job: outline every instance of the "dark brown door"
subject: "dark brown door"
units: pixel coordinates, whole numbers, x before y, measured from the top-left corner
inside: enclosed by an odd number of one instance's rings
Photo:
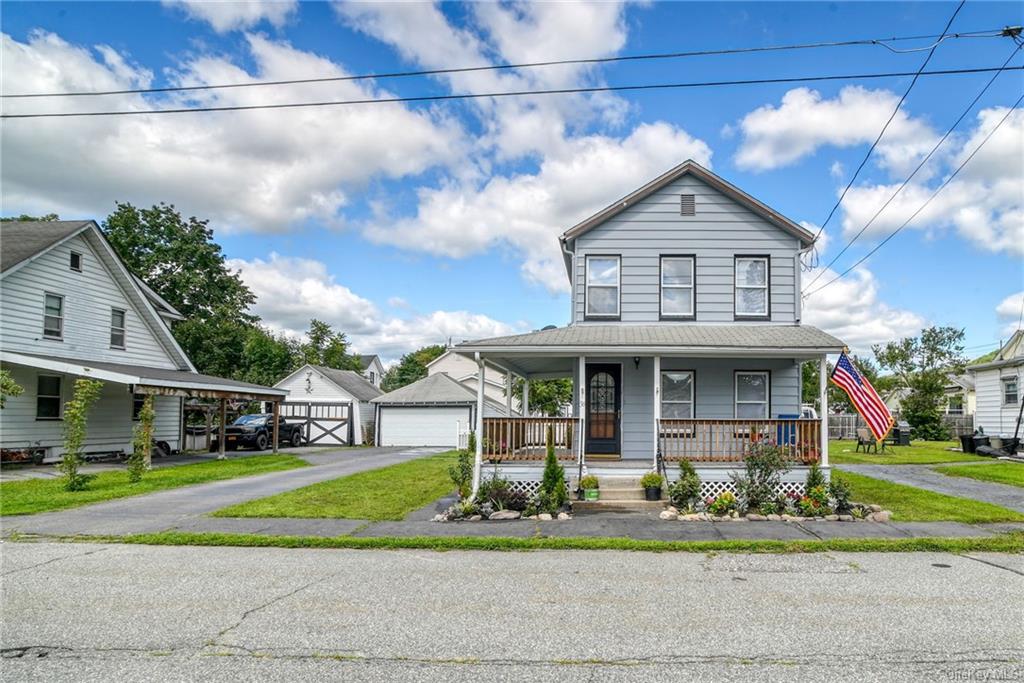
[[[586,440],[586,452],[597,454],[617,454],[621,452],[620,439],[621,375],[621,366],[610,364],[588,364],[586,374],[587,389]]]

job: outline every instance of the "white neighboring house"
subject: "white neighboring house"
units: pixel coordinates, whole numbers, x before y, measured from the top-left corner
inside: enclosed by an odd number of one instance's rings
[[[275,388],[289,391],[289,400],[282,405],[282,412],[289,421],[304,415],[309,419],[306,440],[311,445],[359,445],[371,441],[375,422],[375,407],[368,401],[384,393],[359,372],[306,364],[275,384]]]
[[[360,355],[359,358],[362,364],[363,372],[363,376],[374,386],[379,388],[381,384],[385,370],[378,355],[374,354],[368,355]]]
[[[476,393],[443,372],[439,372],[371,400],[377,409],[377,446],[424,446],[465,447],[467,435],[475,421],[477,402]],[[483,414],[487,417],[503,417],[508,415],[506,405],[485,397]]]
[[[1019,419],[1021,406],[1021,384],[1024,379],[1024,330],[1017,330],[991,361],[968,366],[967,370],[974,378],[976,398],[975,425],[983,429],[986,434],[997,435],[1012,435]]]
[[[199,374],[172,335],[168,322],[183,316],[128,271],[93,220],[84,221],[0,222],[0,360],[24,391],[20,396],[8,397],[0,415],[0,447],[11,457],[41,456],[48,461],[57,458],[63,451],[62,424],[64,404],[73,397],[75,379],[87,376],[105,382],[100,397],[89,413],[85,454],[125,453],[131,451],[133,427],[146,394],[155,395],[155,440],[165,442],[171,451],[179,450],[183,442],[182,402],[189,397],[281,401],[287,391]]]
[[[478,374],[476,363],[469,358],[456,354],[450,349],[426,365],[428,376],[443,373],[454,379],[468,389],[475,395],[477,390]],[[508,405],[508,399],[505,392],[506,382],[510,382],[512,376],[497,368],[487,365],[484,371],[485,384],[484,393],[486,398],[496,403]],[[512,397],[511,408],[514,414],[520,412],[520,402],[516,397]]]

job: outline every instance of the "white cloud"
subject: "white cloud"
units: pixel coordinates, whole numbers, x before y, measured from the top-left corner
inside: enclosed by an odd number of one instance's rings
[[[1019,328],[1022,314],[1024,310],[1024,290],[1010,295],[1003,299],[996,307],[996,314],[1001,326],[1001,334],[1008,336]]]
[[[907,227],[936,234],[942,229],[950,228],[982,250],[1024,256],[1024,111],[1016,110],[1004,123],[959,174]],[[939,183],[915,178],[890,204],[863,235],[868,238],[885,235],[904,223],[931,195]],[[843,226],[846,233],[858,232],[898,188],[900,183],[854,186],[843,202]],[[976,127],[967,135],[952,144],[946,160],[949,173],[965,159],[993,129],[1008,111],[1004,106],[979,111]]]
[[[403,318],[385,316],[372,301],[336,282],[323,262],[311,259],[288,257],[272,253],[268,259],[229,259],[228,267],[239,272],[243,280],[256,294],[257,300],[253,310],[270,329],[296,337],[302,336],[313,317],[333,325],[335,331],[345,332],[355,352],[379,354],[389,362],[407,352],[425,345],[504,335],[527,330],[524,323],[508,324],[478,313],[439,310],[428,313],[415,313]]]
[[[161,0],[165,6],[179,8],[192,18],[209,23],[214,30],[220,33],[240,29],[250,28],[265,20],[277,27],[283,26],[298,8],[298,0]]]
[[[747,114],[738,124],[743,138],[734,160],[740,168],[757,171],[771,170],[789,165],[825,146],[847,147],[874,142],[900,99],[895,93],[885,90],[871,90],[858,86],[846,86],[833,99],[822,98],[820,92],[804,87],[788,91],[778,106],[767,104]],[[902,108],[891,123],[876,150],[881,165],[897,174],[908,172],[935,143],[939,137],[924,120],[910,117]]]
[[[372,179],[412,177],[436,166],[460,161],[464,151],[462,130],[452,120],[424,110],[412,111],[395,104],[364,106],[149,116],[5,120],[1,153],[9,161],[2,166],[3,205],[28,212],[56,212],[68,217],[102,216],[111,210],[114,199],[145,205],[165,200],[234,230],[283,231],[310,220],[336,224],[352,193],[362,191]],[[94,52],[49,33],[34,32],[24,44],[2,34],[2,78],[7,92],[145,88],[153,75],[110,47],[98,46]],[[245,37],[252,72],[222,56],[196,55],[168,74],[172,82],[185,85],[284,79],[296,75],[341,76],[347,73],[340,64],[257,34]],[[155,98],[132,96],[5,102],[5,111],[82,110],[91,108],[136,109],[189,104],[213,106],[266,102],[269,92],[260,88],[240,88]],[[274,88],[275,101],[388,97],[388,93],[365,82],[335,82],[328,91],[316,83]]]

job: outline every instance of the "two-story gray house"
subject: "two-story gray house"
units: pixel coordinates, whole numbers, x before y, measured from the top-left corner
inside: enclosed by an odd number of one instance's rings
[[[800,490],[807,464],[817,461],[828,471],[824,358],[842,351],[843,342],[801,321],[801,255],[812,247],[814,235],[700,165],[688,160],[566,231],[560,240],[572,293],[569,325],[525,334],[465,342],[455,347],[456,353],[502,368],[528,380],[567,377],[574,379],[573,418],[484,417],[477,411],[477,477],[485,463],[497,463],[499,473],[529,490],[540,477],[547,429],[553,428],[556,450],[572,479],[585,472],[605,476],[634,476],[656,468],[660,452],[671,478],[678,460],[692,460],[702,478],[705,495],[714,495],[731,485],[728,474],[740,466],[749,443],[766,438],[784,445],[798,465],[787,476],[784,489]],[[801,366],[810,359],[821,363],[821,419],[801,419]]]

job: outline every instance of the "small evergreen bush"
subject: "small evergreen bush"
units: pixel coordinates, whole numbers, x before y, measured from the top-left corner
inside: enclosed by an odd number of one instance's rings
[[[540,512],[556,513],[564,507],[568,500],[568,496],[565,485],[565,474],[564,469],[559,463],[556,457],[553,441],[553,431],[549,425],[546,435],[547,450],[543,475],[540,490],[537,495],[536,506]]]

